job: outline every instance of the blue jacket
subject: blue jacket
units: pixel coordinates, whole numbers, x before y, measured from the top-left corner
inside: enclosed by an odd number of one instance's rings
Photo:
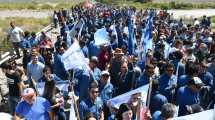
[[[184,87],[179,88],[177,93],[176,100],[176,105],[179,105],[179,116],[182,116],[186,114],[186,105],[199,104],[200,101],[199,94],[198,92],[193,92],[188,86],[184,86]]]
[[[100,96],[104,103],[106,104],[107,100],[111,99],[113,94],[113,86],[109,81],[105,86],[101,87],[103,86],[100,86]]]
[[[56,75],[62,79],[66,80],[67,78],[68,80],[68,76],[69,74],[65,69],[63,62],[61,60],[61,55],[57,53],[55,54],[54,55],[54,59],[53,70]]]
[[[96,102],[94,103],[89,99],[91,98],[88,98],[80,102],[79,108],[80,112],[79,111],[80,116],[80,120],[84,120],[84,115],[85,117],[86,113],[91,112],[95,114],[97,120],[100,118],[100,114],[102,111],[103,107],[103,103],[100,97],[97,97]]]
[[[173,74],[170,78],[165,72],[164,74],[162,74],[159,80],[159,85],[160,85],[159,89],[160,93],[167,97],[168,101],[171,102],[174,95],[174,91],[177,85],[177,77],[174,75]]]

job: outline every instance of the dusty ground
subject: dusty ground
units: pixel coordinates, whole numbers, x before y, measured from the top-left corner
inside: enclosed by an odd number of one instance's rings
[[[42,18],[46,18],[52,15],[53,11],[45,11],[29,10],[0,10],[0,18],[15,17],[27,17]]]

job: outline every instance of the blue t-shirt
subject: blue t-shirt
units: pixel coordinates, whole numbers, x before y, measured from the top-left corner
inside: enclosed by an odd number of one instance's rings
[[[152,115],[152,120],[163,120],[161,116],[161,111],[157,111],[153,113],[155,114]]]
[[[50,120],[49,115],[49,113],[47,113],[51,110],[51,106],[49,102],[49,101],[44,98],[40,97],[37,97],[35,102],[31,105],[26,102],[27,101],[22,101],[17,105],[16,110],[16,115],[21,116],[19,117],[24,117],[25,119],[26,120]]]
[[[186,105],[198,104],[200,102],[199,99],[199,93],[197,92],[193,92],[188,86],[184,86],[184,87],[179,88],[177,93],[176,100],[176,104],[179,105],[179,116],[181,116],[185,115],[187,111],[186,110]]]

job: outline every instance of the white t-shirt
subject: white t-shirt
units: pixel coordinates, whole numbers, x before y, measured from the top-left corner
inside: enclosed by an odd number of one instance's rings
[[[21,28],[17,27],[13,28],[12,27],[9,31],[10,39],[12,42],[21,42],[22,38],[21,33],[22,35],[23,31]]]

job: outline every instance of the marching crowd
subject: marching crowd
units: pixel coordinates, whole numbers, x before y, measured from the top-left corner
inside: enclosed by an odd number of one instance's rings
[[[74,7],[69,10],[62,9],[54,12],[53,18],[54,28],[60,28],[60,32],[55,43],[44,30],[38,38],[34,32],[24,31],[16,25],[15,21],[10,22],[11,28],[7,39],[11,41],[16,54],[16,58],[23,57],[21,70],[14,61],[7,61],[2,64],[1,68],[7,78],[7,82],[9,90],[7,95],[10,114],[14,116],[15,120],[23,119],[30,120],[68,120],[69,118],[65,111],[67,101],[71,99],[70,91],[73,91],[75,96],[78,96],[75,112],[77,117],[81,120],[170,120],[178,116],[182,116],[199,112],[213,108],[215,103],[214,93],[215,85],[214,79],[215,75],[215,34],[211,28],[211,18],[206,16],[199,18],[195,18],[191,24],[184,23],[183,19],[175,20],[166,10],[137,10],[133,7],[118,7],[108,6],[98,3],[91,7],[85,8],[80,5]],[[88,66],[80,67],[71,71],[67,71],[61,58],[65,52],[76,40],[78,42],[85,58],[89,59]],[[114,108],[109,101],[110,99],[145,85],[150,84],[150,96],[147,100],[144,113],[140,113],[141,101],[141,94],[137,93],[128,98],[129,103],[122,103],[118,108]],[[105,29],[108,36],[108,43],[96,45],[95,34],[98,29]],[[67,82],[69,79],[67,93],[58,87],[57,82]],[[1,92],[2,98],[6,96],[4,91],[1,86]],[[82,21],[82,27],[77,27],[77,21]],[[42,84],[42,90],[38,90],[38,86]],[[151,42],[151,47],[145,47]],[[23,54],[19,52],[20,47]],[[70,61],[71,63],[76,61]]]

